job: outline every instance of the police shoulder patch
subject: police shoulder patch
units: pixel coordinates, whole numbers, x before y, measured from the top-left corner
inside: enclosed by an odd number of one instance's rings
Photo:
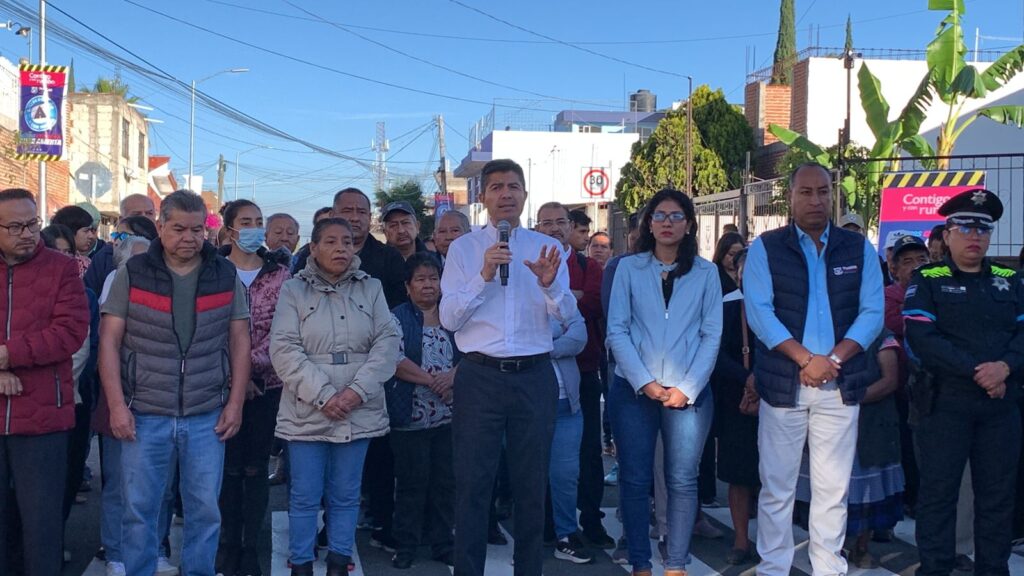
[[[913,297],[916,293],[918,289],[918,284],[912,284],[906,289],[904,297],[909,298]]]
[[[1010,278],[1017,274],[1015,270],[992,264],[991,267],[991,273],[995,276],[1006,278]]]
[[[952,272],[948,265],[936,265],[938,266],[927,268],[922,268],[920,271],[921,275],[926,278],[933,278],[952,277]]]

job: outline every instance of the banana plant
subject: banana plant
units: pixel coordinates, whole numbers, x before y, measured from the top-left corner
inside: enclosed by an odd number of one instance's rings
[[[926,54],[932,89],[947,108],[946,121],[941,124],[935,148],[931,149],[923,139],[917,139],[904,148],[910,153],[927,152],[941,157],[951,155],[960,136],[980,117],[985,117],[1002,124],[1024,129],[1024,106],[1014,105],[984,107],[963,118],[962,110],[969,100],[985,99],[989,92],[999,90],[1024,69],[1024,43],[1004,54],[982,72],[966,61],[967,47],[964,41],[961,22],[965,9],[964,0],[929,0],[928,10],[949,11],[939,25],[934,39],[928,44]],[[948,160],[939,158],[938,169],[948,169]]]

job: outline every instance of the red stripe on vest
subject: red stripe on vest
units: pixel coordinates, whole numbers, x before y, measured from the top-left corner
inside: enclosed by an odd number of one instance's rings
[[[171,297],[162,295],[147,291],[134,287],[130,288],[129,302],[144,306],[160,312],[170,314],[172,311],[172,304]]]
[[[200,313],[229,305],[233,302],[234,291],[227,291],[225,292],[198,297],[196,303],[196,314]]]

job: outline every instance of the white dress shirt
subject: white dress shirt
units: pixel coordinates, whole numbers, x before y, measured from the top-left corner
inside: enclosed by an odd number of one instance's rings
[[[513,228],[510,234],[509,247],[512,255],[507,286],[501,286],[498,272],[490,282],[485,282],[481,274],[485,253],[498,239],[497,229],[491,226],[461,236],[450,245],[441,282],[440,320],[443,326],[454,333],[458,348],[464,352],[475,352],[502,358],[549,353],[553,350],[550,315],[562,321],[576,312],[576,301],[570,292],[567,263],[563,257],[556,278],[547,289],[541,286],[536,275],[524,264],[524,260],[535,261],[545,245],[550,250],[559,248],[557,241],[545,235],[520,227]]]

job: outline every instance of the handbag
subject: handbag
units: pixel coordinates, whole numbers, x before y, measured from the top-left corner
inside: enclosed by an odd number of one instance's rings
[[[748,325],[746,319],[745,308],[741,302],[740,309],[742,343],[743,345],[741,350],[743,359],[743,366],[748,372],[751,367],[751,349],[749,343]],[[759,399],[753,396],[745,389],[739,405],[739,410],[742,415],[754,416],[758,415]]]

